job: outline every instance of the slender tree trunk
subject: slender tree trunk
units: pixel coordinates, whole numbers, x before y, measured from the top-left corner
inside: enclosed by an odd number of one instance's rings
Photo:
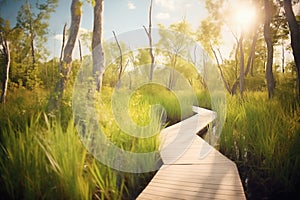
[[[64,54],[63,61],[68,64],[72,62],[72,55],[74,48],[78,35],[81,21],[82,11],[81,4],[80,0],[72,0],[71,9],[71,25],[70,27],[68,40],[66,46],[64,50]]]
[[[62,46],[61,48],[60,59],[60,63],[62,63],[63,59],[63,56],[65,45],[66,29],[67,24],[65,23],[63,30]],[[62,65],[62,64],[60,64],[59,73],[63,72],[62,71],[62,67],[61,69]]]
[[[0,103],[4,103],[6,102],[6,98],[8,85],[9,76],[10,64],[10,55],[9,42],[7,42],[7,40],[3,38],[2,34],[1,36],[2,46],[3,49],[2,50],[4,54],[5,60],[5,64],[3,76],[2,87],[2,91],[0,101]]]
[[[217,56],[216,52],[213,47],[211,43],[210,45],[211,49],[214,55],[215,59],[217,63],[217,66],[219,70],[221,77],[226,89],[230,94],[232,93],[230,89],[229,85],[224,76],[223,71],[220,65],[219,60]]]
[[[255,55],[251,61],[250,74],[253,78],[254,76],[254,67]]]
[[[207,68],[206,70],[207,66],[207,63],[206,56],[204,52],[205,51],[202,51],[203,63],[202,62],[203,66],[203,80],[204,78],[203,84],[206,89],[207,89],[207,84],[206,86],[205,81],[207,78]],[[196,64],[196,60],[195,58],[195,62]],[[195,66],[197,65],[195,64],[194,64]]]
[[[36,62],[35,57],[34,39],[34,33],[33,28],[34,30],[32,19],[32,17],[30,17],[29,25],[30,39],[31,54],[32,60],[32,69],[34,69],[34,66]],[[28,0],[26,2],[28,9],[28,10],[31,14],[31,7]]]
[[[30,40],[31,44],[31,50],[32,62],[33,66],[34,66],[36,62],[35,55],[34,40],[34,33],[31,33],[31,37],[30,35],[31,41]]]
[[[31,51],[32,61],[33,67],[33,69],[36,62],[35,55],[34,40],[34,35],[33,30],[31,30],[30,37]],[[31,28],[32,25],[30,25],[30,29],[32,29],[32,26]]]
[[[240,81],[240,77],[238,77],[235,82],[234,82],[232,86],[231,93],[233,95],[237,94],[236,93],[237,88],[240,82],[238,81]]]
[[[288,23],[290,31],[291,40],[291,44],[293,51],[294,59],[296,66],[297,80],[297,91],[299,98],[300,96],[300,31],[299,26],[295,17],[295,15],[293,11],[292,6],[291,0],[284,0],[284,7],[285,13]]]
[[[239,40],[236,34],[232,31],[231,32],[236,41],[236,45],[235,56],[235,70],[234,68],[235,72],[235,77],[237,81],[238,78],[238,60],[239,48],[239,44],[240,46]]]
[[[81,19],[81,4],[80,0],[72,0],[71,9],[70,7],[71,13],[71,24],[69,32],[68,40],[66,46],[64,46],[64,41],[63,41],[59,67],[61,76],[56,86],[54,94],[51,95],[49,100],[48,103],[48,112],[50,113],[59,111],[64,94],[66,86],[67,81],[72,67],[72,55],[78,35]],[[65,38],[65,36],[66,26],[65,24],[63,32]]]
[[[241,32],[240,38],[238,40],[236,36],[235,36],[237,43],[237,47],[235,56],[236,60],[236,66],[238,62],[237,60],[238,54],[239,52],[240,58],[240,74],[236,79],[232,86],[231,90],[231,94],[233,95],[237,93],[236,92],[238,85],[240,85],[240,95],[243,96],[244,86],[244,80],[245,76],[249,73],[250,67],[254,57],[255,47],[257,39],[257,35],[254,36],[251,48],[251,50],[247,63],[246,71],[245,69],[245,65],[244,60],[245,62],[243,46],[244,32]]]
[[[66,45],[64,49],[64,53],[63,60],[61,63],[61,73],[63,77],[61,78],[60,83],[60,96],[61,100],[63,98],[63,94],[66,87],[66,83],[69,77],[70,72],[72,68],[72,55],[78,35],[81,21],[81,17],[82,13],[81,8],[81,4],[80,0],[72,0],[71,9],[71,25],[70,27],[68,40]]]
[[[117,38],[117,37],[114,31],[113,30],[113,34],[119,50],[120,54],[120,62],[119,66],[120,65],[119,69],[119,73],[118,78],[117,87],[121,86],[121,78],[123,70],[123,61],[122,50]]]
[[[242,32],[239,40],[239,44],[240,58],[240,76],[239,80],[240,86],[240,95],[243,96],[244,86],[244,78],[245,74],[244,67],[244,56],[243,45],[243,41],[244,33]]]
[[[285,50],[284,45],[284,41],[282,38],[282,56],[281,60],[282,62],[282,72],[284,75],[285,71]]]
[[[83,60],[82,55],[82,50],[81,43],[80,39],[78,39],[79,49],[80,61],[82,61]]]
[[[129,90],[133,89],[132,88],[132,79],[130,71],[128,74],[129,76]]]
[[[168,88],[171,90],[175,84],[175,69],[177,62],[177,57],[178,55],[177,54],[169,56],[171,57],[171,60],[172,66],[170,70],[169,81]]]
[[[266,74],[266,79],[267,83],[268,93],[269,98],[271,98],[274,96],[275,82],[273,74],[272,65],[273,67],[273,53],[274,51],[272,41],[271,31],[270,27],[271,19],[271,8],[270,1],[268,0],[264,0],[265,14],[264,32],[264,36],[267,46],[267,55]]]
[[[60,106],[63,99],[67,81],[72,67],[72,55],[74,48],[78,35],[81,21],[81,4],[80,0],[72,0],[71,9],[70,7],[71,15],[71,25],[70,27],[68,40],[66,45],[64,48],[64,41],[63,41],[59,67],[61,76],[56,86],[54,94],[50,96],[50,98],[48,102],[48,112],[55,112],[59,111]],[[65,35],[65,31],[66,24],[64,27],[63,34]]]
[[[221,60],[221,64],[224,64],[224,60],[220,50],[219,47],[217,50],[219,54]]]
[[[153,77],[153,75],[155,59],[153,52],[153,48],[152,33],[152,12],[153,0],[150,0],[149,17],[149,23],[148,32],[145,26],[144,27],[144,28],[149,40],[149,44],[150,48],[149,47],[149,52],[151,59],[151,63],[149,76],[149,80],[152,81]]]
[[[102,44],[103,15],[104,4],[104,0],[95,0],[94,13],[94,24],[93,28],[92,47],[93,68],[93,75],[95,78],[96,85],[96,89],[99,93],[100,92],[102,87],[102,82],[104,71],[105,71],[104,66],[104,54]]]
[[[252,41],[250,53],[247,61],[247,64],[245,72],[245,78],[248,75],[251,67],[251,65],[253,62],[253,61],[255,54],[255,49],[258,37],[258,31],[255,32],[255,33]]]

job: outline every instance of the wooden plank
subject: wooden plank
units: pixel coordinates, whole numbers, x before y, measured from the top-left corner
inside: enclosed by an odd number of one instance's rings
[[[163,163],[168,164],[174,163],[177,159],[178,160],[189,148],[191,152],[194,149],[193,146],[196,139],[199,138],[196,134],[197,132],[206,127],[208,123],[209,123],[215,119],[215,113],[211,111],[204,109],[203,113],[199,113],[195,115],[172,126],[168,127],[161,132],[160,137],[161,139],[160,152]],[[207,152],[211,149],[210,145],[204,145],[200,142],[198,144],[202,145],[195,148],[200,149],[202,154]],[[194,155],[197,156],[198,154]]]
[[[195,134],[203,128],[215,118],[215,113],[211,111],[201,108],[193,107],[193,111],[199,113],[194,116],[165,129],[161,133],[161,138],[163,142],[160,147],[162,159],[164,164],[156,174],[148,185],[137,199],[245,199],[245,195],[243,189],[235,163],[234,163],[212,147],[201,138]]]
[[[157,184],[174,185],[182,186],[183,185],[188,187],[203,188],[218,190],[226,190],[237,191],[237,193],[242,193],[241,189],[240,188],[236,188],[235,185],[225,185],[220,183],[212,182],[213,183],[208,182],[202,183],[204,182],[195,182],[187,181],[175,182],[169,179],[164,180],[162,179],[153,179],[150,184]]]
[[[234,173],[234,170],[229,168],[229,173],[222,173],[224,174],[216,173],[209,174],[208,172],[205,176],[205,173],[195,173],[195,171],[198,167],[201,172],[201,165],[169,165],[169,166],[161,170],[160,169],[150,183],[143,192],[138,198],[139,199],[143,199],[143,193],[145,193],[149,195],[154,194],[159,195],[161,199],[168,198],[180,197],[180,199],[195,199],[199,198],[212,199],[245,199],[245,198],[238,174]],[[223,164],[219,166],[224,170],[224,166]],[[152,196],[152,198],[156,198],[156,196]],[[180,170],[183,172],[185,173],[181,173]],[[191,170],[189,174],[189,170]]]
[[[241,199],[243,195],[244,194],[237,194],[233,192],[231,193],[225,194],[224,192],[216,190],[213,192],[207,191],[202,188],[191,188],[188,190],[179,187],[177,188],[164,188],[160,186],[152,186],[150,185],[147,192],[144,193],[152,194],[154,193],[162,195],[166,197],[171,197],[169,198],[178,197],[186,199],[192,199],[190,198],[197,199],[201,198],[210,199],[217,199],[215,198],[222,199]],[[229,190],[226,191],[230,192]]]
[[[202,183],[204,184],[209,183],[218,185],[220,184],[236,186],[239,185],[240,181],[238,174],[234,171],[230,169],[226,172],[227,168],[226,170],[222,166],[223,174],[218,173],[214,173],[214,170],[210,172],[204,173],[196,173],[192,169],[190,172],[191,166],[191,165],[185,165],[186,169],[182,168],[181,167],[182,171],[177,170],[175,171],[171,169],[173,168],[177,168],[177,165],[171,165],[169,167],[158,171],[156,175],[152,180],[154,181],[157,180],[157,181],[164,180],[170,180],[174,182],[183,182]],[[201,166],[197,165],[192,165],[194,169],[199,168],[199,172],[201,170]],[[214,167],[216,168],[220,167],[218,165]],[[221,171],[222,170],[218,169],[217,170],[221,172]]]
[[[237,194],[240,196],[244,194],[240,192],[235,190],[231,190],[219,188],[215,188],[197,187],[189,187],[185,185],[177,185],[171,184],[167,185],[167,184],[156,183],[154,184],[149,184],[149,188],[147,189],[150,191],[152,187],[155,191],[168,189],[173,190],[185,191],[191,193],[202,191],[200,192],[204,193],[213,194],[215,195],[220,193],[224,196],[228,196],[229,199],[232,196],[237,196]]]
[[[175,148],[169,149],[168,152],[165,152],[163,161],[165,165],[172,164],[193,164],[202,163],[200,164],[209,163],[227,163],[229,162],[228,158],[227,158],[217,151],[211,146],[207,143],[201,138],[196,135],[194,135],[190,145],[189,145],[188,149],[184,150]]]

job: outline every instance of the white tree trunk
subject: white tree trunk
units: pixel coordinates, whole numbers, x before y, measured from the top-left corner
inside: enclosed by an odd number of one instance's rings
[[[103,23],[103,18],[104,0],[95,0],[94,13],[94,25],[93,30],[92,45],[92,49],[93,69],[93,76],[95,77],[96,87],[97,91],[100,92],[102,87],[102,83],[103,75],[105,70],[104,61],[104,54],[102,45]]]
[[[61,64],[61,72],[63,76],[61,80],[61,95],[63,94],[65,89],[67,80],[72,67],[72,55],[78,35],[81,22],[81,14],[82,16],[81,4],[80,0],[72,0],[71,9],[71,25],[70,27],[68,40],[66,45],[64,49],[63,61]]]
[[[9,43],[6,39],[2,38],[2,45],[3,51],[5,58],[5,65],[3,77],[2,90],[0,102],[3,103],[7,102],[6,101],[6,99],[8,84],[9,77],[10,63],[10,54]]]

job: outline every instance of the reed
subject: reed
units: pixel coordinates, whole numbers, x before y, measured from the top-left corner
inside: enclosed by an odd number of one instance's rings
[[[239,168],[243,180],[243,184],[247,193],[247,197],[251,199],[264,197],[273,198],[280,196],[287,197],[290,195],[295,194],[300,181],[299,170],[300,164],[299,160],[300,156],[299,151],[300,145],[299,122],[300,116],[296,115],[283,107],[279,99],[268,100],[266,94],[262,92],[248,92],[243,99],[236,97],[228,97],[227,102],[227,116],[225,125],[221,136],[220,147],[221,152],[236,162]],[[295,112],[299,113],[299,107],[297,107]]]

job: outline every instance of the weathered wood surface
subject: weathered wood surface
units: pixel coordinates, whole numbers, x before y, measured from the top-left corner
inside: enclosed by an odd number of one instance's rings
[[[194,107],[193,109],[197,114],[183,121],[165,129],[161,133],[161,138],[162,142],[160,147],[163,164],[151,181],[138,197],[139,200],[146,199],[227,199],[246,199],[236,165],[207,143],[195,133],[202,129],[215,119],[215,113],[206,109]]]

